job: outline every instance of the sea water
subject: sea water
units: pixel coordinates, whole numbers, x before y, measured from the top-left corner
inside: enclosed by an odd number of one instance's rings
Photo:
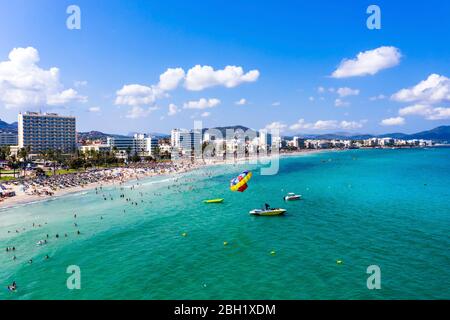
[[[88,190],[41,202],[0,210],[0,287],[0,299],[450,299],[450,148],[430,148],[426,149],[352,150],[281,158],[279,174],[262,176],[257,165],[225,165],[205,168],[177,176],[165,176],[127,183],[122,191],[119,186],[104,187],[100,192]],[[252,169],[254,174],[245,193],[234,193],[229,190],[229,181],[245,169]],[[289,210],[287,215],[278,217],[255,217],[248,214],[250,210],[261,207],[266,203]],[[69,290],[67,286],[67,267],[73,265],[80,267],[81,290]],[[373,265],[380,267],[380,290],[369,290],[367,286],[367,268]],[[285,202],[282,198],[289,192],[301,194],[304,200]],[[203,199],[224,198],[223,204],[204,204]],[[9,292],[5,287],[16,280],[18,292]],[[38,240],[45,239],[48,233],[48,245],[36,246]],[[5,247],[16,247],[15,253],[6,252]]]

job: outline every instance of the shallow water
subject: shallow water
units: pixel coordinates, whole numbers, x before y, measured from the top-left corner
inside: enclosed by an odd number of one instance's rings
[[[353,150],[342,152],[330,152],[282,159],[279,175],[261,176],[257,167],[244,165],[211,167],[173,178],[163,177],[142,181],[134,190],[130,184],[122,191],[117,187],[105,188],[99,195],[93,190],[65,196],[52,200],[0,210],[0,287],[16,281],[19,288],[14,294],[0,289],[0,299],[406,299],[450,299],[450,148],[403,150]],[[228,188],[229,180],[249,167],[255,173],[245,193],[231,193]],[[247,215],[249,210],[260,207],[266,202],[289,209],[285,217],[254,217]],[[81,269],[81,290],[68,290],[66,267],[77,264]],[[381,290],[367,290],[368,265],[378,265],[381,269]],[[286,203],[281,199],[288,191],[303,194],[304,200]],[[203,199],[225,197],[224,204],[202,204]],[[123,192],[139,204],[135,207],[118,196]],[[13,254],[3,251],[7,246],[16,246],[17,261],[12,260]],[[45,238],[49,233],[49,245],[38,247],[35,242]],[[33,222],[42,228],[32,227]],[[43,260],[48,253],[50,260]]]

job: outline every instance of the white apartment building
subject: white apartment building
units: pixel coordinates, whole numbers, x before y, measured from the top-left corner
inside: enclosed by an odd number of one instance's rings
[[[192,130],[176,129],[171,130],[171,144],[172,148],[177,149],[183,153],[195,151],[198,156],[201,155],[202,149],[202,142],[203,144],[202,134],[201,130]]]
[[[381,138],[379,142],[381,146],[394,146],[395,144],[395,139],[387,137],[388,138]]]
[[[109,145],[105,144],[93,144],[89,145],[84,145],[79,147],[80,152],[85,153],[89,153],[90,151],[101,152],[99,153],[111,151],[111,147]]]
[[[132,137],[107,137],[107,145],[109,146],[110,150],[115,149],[121,153],[125,153],[129,151],[131,156],[136,155],[143,157],[148,156],[154,156],[158,147],[158,139],[150,136],[146,134],[136,134]]]
[[[16,133],[8,132],[0,132],[0,146],[14,146],[18,144],[18,136]]]
[[[18,149],[30,147],[30,154],[36,154],[50,150],[58,150],[64,153],[73,153],[76,149],[76,118],[72,116],[61,116],[55,113],[26,112],[26,113],[19,113],[18,118]]]
[[[278,144],[282,141],[272,141],[272,135],[267,132],[267,130],[261,130],[259,133],[259,147],[263,149],[269,149],[274,145]]]

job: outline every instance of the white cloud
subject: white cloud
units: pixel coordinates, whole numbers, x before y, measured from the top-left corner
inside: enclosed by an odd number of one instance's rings
[[[154,103],[157,99],[163,97],[164,93],[159,87],[155,86],[150,87],[137,84],[132,84],[128,85],[124,85],[121,89],[116,92],[116,97],[115,104],[118,105],[139,106],[146,105],[150,105]]]
[[[84,80],[80,81],[74,81],[74,86],[77,88],[87,86],[88,82]]]
[[[338,123],[336,120],[318,120],[317,122],[313,124],[312,128],[318,130],[326,130],[335,129],[339,128]]]
[[[196,65],[188,71],[185,80],[185,88],[192,91],[198,91],[215,86],[223,86],[229,88],[235,87],[245,82],[254,82],[258,80],[260,74],[258,70],[252,70],[246,73],[245,74],[242,67],[234,66],[227,66],[221,70],[215,70],[210,66],[204,66]]]
[[[379,94],[379,95],[371,97],[368,99],[371,101],[383,100],[387,97],[385,95],[381,94]]]
[[[388,118],[381,121],[380,124],[384,126],[395,126],[404,125],[405,123],[405,119],[402,117],[391,117],[393,118]]]
[[[430,120],[437,120],[450,119],[450,108],[437,107],[439,108],[433,108],[433,113],[428,116],[427,119]]]
[[[344,59],[336,70],[332,73],[332,77],[337,78],[342,78],[360,76],[373,75],[384,69],[393,67],[400,64],[401,54],[399,49],[391,46],[383,46],[378,48],[358,53],[355,59]]]
[[[420,102],[423,104],[434,104],[446,101],[450,101],[450,79],[444,76],[436,74],[431,74],[427,79],[422,81],[416,85],[412,87],[407,89],[403,89],[394,94],[392,97],[393,100],[401,102]]]
[[[150,113],[158,109],[157,107],[150,107],[146,109],[143,108],[139,106],[133,106],[126,116],[128,118],[132,119],[143,118],[147,117]]]
[[[289,129],[293,131],[303,129],[308,129],[306,128],[310,126],[310,124],[307,124],[304,119],[300,119],[298,122],[290,126]]]
[[[266,124],[265,130],[271,131],[273,130],[277,130],[281,132],[285,130],[287,127],[287,125],[281,122],[273,122],[267,125]]]
[[[340,128],[346,130],[350,130],[359,129],[363,127],[364,123],[368,122],[366,120],[362,120],[360,121],[341,121],[340,124]]]
[[[400,102],[416,102],[416,104],[399,109],[399,116],[408,116],[412,115],[421,116],[428,120],[437,120],[450,119],[450,108],[446,107],[435,107],[436,104],[441,103],[448,103],[450,100],[450,79],[444,76],[436,74],[430,74],[428,78],[420,82],[416,85],[407,89],[403,89],[392,95],[391,99]]]
[[[414,105],[402,108],[399,110],[399,114],[400,116],[417,115],[426,116],[430,114],[432,109],[429,105],[417,104],[415,105]]]
[[[164,73],[160,75],[160,80],[158,86],[161,90],[166,91],[170,91],[176,89],[181,81],[184,79],[185,75],[185,71],[181,68],[169,68]]]
[[[281,104],[281,102],[277,101],[275,102],[274,103],[273,101],[272,106],[280,106]]]
[[[295,131],[304,129],[309,130],[330,130],[341,129],[350,130],[362,128],[363,124],[367,122],[367,120],[355,121],[342,121],[340,122],[336,120],[319,120],[313,123],[307,123],[304,119],[300,119],[294,124],[289,127],[290,131]]]
[[[345,107],[351,105],[348,102],[344,101],[343,100],[338,98],[338,99],[335,100],[335,106],[338,107]]]
[[[248,103],[246,99],[244,98],[241,99],[235,102],[236,105],[246,105]]]
[[[311,96],[307,99],[310,99],[308,100],[312,102],[315,101],[315,98],[312,96]]]
[[[203,118],[208,117],[212,114],[209,112],[203,112],[201,115],[201,117],[205,117]]]
[[[170,68],[160,75],[158,84],[154,85],[128,84],[124,85],[121,89],[116,92],[115,105],[125,105],[133,107],[138,106],[149,106],[154,104],[157,100],[168,96],[168,92],[174,90],[183,82],[186,89],[194,91],[199,91],[209,87],[222,85],[229,88],[237,86],[244,82],[253,82],[257,80],[259,76],[259,70],[253,70],[244,74],[242,67],[228,66],[221,70],[215,70],[209,66],[203,66],[197,65],[186,72],[181,68]],[[138,109],[133,109],[137,112]]]
[[[342,98],[343,97],[350,96],[354,96],[359,95],[360,91],[361,90],[356,89],[352,89],[347,87],[342,87],[337,90],[338,95]]]
[[[431,105],[418,104],[402,108],[399,111],[399,115],[402,116],[416,115],[425,117],[428,120],[437,120],[450,119],[450,108],[436,107],[432,107]]]
[[[101,111],[101,108],[99,107],[91,107],[87,110],[92,113],[97,113]]]
[[[325,92],[325,88],[321,86],[320,85],[317,89],[317,92],[320,93],[324,93]]]
[[[168,116],[173,116],[180,112],[179,108],[174,104],[173,103],[169,105],[169,109]]]
[[[184,103],[184,106],[182,106],[186,109],[202,109],[211,108],[215,107],[220,104],[221,101],[220,100],[215,98],[209,99],[201,98],[200,100],[196,101],[191,101]]]
[[[31,46],[26,48],[14,48],[9,54],[9,60],[0,62],[0,102],[4,104],[7,108],[20,107],[28,107],[30,108],[45,105],[59,106],[73,102],[86,102],[88,98],[78,94],[77,90],[71,89],[65,89],[59,79],[59,69],[54,67],[47,70],[40,68],[37,64],[40,59],[38,51]]]
[[[50,95],[47,98],[47,103],[54,106],[59,105],[63,105],[72,101],[85,102],[87,102],[87,98],[79,95],[77,91],[71,88],[63,91],[62,92]]]

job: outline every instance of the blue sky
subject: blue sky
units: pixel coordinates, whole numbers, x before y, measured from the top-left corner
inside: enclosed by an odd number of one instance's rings
[[[168,132],[175,127],[192,127],[195,119],[202,120],[205,127],[240,124],[254,128],[279,127],[286,134],[317,132],[415,132],[450,123],[450,18],[450,2],[437,0],[419,1],[209,1],[104,1],[0,0],[0,64],[0,112],[0,118],[9,122],[16,121],[18,111],[33,110],[53,111],[77,116],[78,131],[97,130],[111,133],[146,132]],[[81,8],[81,30],[69,30],[66,26],[66,8],[73,3]],[[160,75],[172,67],[183,73],[176,86],[160,91]],[[368,30],[366,8],[375,3],[381,8],[381,30]],[[235,75],[236,68],[228,69],[232,73],[226,82],[221,73],[228,66],[241,67],[242,74]],[[353,60],[356,66],[351,73],[351,65],[341,63],[344,59]],[[189,77],[189,70],[199,65],[199,72]],[[14,52],[15,62],[11,62],[10,52],[15,48],[25,48]],[[331,76],[338,68],[341,72],[342,77]],[[50,74],[53,67],[59,68],[58,75]],[[369,70],[361,74],[361,64]],[[195,81],[203,84],[194,88]],[[238,106],[237,101],[246,102]]]

